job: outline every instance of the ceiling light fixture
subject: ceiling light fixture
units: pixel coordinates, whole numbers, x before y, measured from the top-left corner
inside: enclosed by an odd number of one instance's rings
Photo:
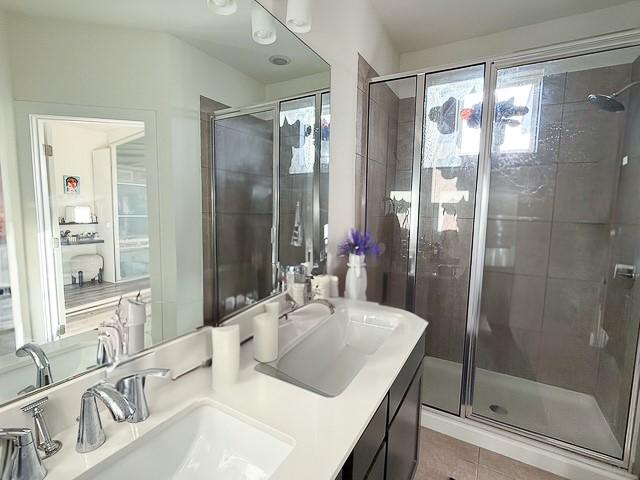
[[[216,14],[221,15],[230,15],[234,14],[237,10],[238,6],[236,0],[207,0],[207,4],[209,8],[213,10]]]
[[[253,7],[251,13],[252,38],[257,43],[263,45],[269,45],[274,43],[277,38],[276,28],[272,17],[263,7],[256,3]]]
[[[288,0],[287,2],[286,23],[287,27],[292,31],[296,33],[306,33],[310,31],[312,25],[311,4],[311,0]]]
[[[292,60],[288,57],[283,55],[274,55],[268,58],[269,62],[277,66],[285,66],[290,64]]]

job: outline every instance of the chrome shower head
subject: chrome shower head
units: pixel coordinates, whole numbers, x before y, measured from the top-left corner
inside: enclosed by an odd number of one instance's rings
[[[610,112],[618,112],[626,110],[624,106],[616,97],[617,97],[627,90],[635,86],[640,85],[640,80],[630,83],[616,92],[609,95],[599,94],[592,94],[588,95],[587,100],[593,105],[603,110]]]
[[[624,111],[625,109],[624,105],[616,99],[614,95],[590,94],[588,97],[588,101],[593,105],[599,108],[608,112],[615,112]]]

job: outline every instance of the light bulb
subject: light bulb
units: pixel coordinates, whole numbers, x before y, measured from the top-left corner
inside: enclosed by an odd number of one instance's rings
[[[270,14],[263,8],[257,4],[252,9],[251,15],[252,35],[254,41],[259,44],[266,45],[272,44],[277,40],[277,35],[274,21]]]
[[[286,24],[289,29],[297,33],[308,33],[311,29],[312,22],[311,7],[311,0],[288,0],[287,3]]]
[[[236,0],[207,0],[208,5],[216,14],[221,15],[230,15],[234,14],[237,10],[238,6],[237,5]]]

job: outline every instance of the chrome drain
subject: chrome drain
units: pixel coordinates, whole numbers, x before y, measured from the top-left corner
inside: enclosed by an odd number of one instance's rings
[[[496,404],[493,404],[489,406],[490,410],[495,413],[501,415],[506,415],[508,414],[508,410],[505,408],[501,406]]]

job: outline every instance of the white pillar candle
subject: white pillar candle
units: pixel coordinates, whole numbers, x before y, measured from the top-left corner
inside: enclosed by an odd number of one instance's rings
[[[230,325],[232,326],[215,327],[212,331],[212,382],[214,386],[233,383],[237,380],[239,372],[240,352],[240,346],[239,325]]]
[[[275,300],[277,301],[271,301],[264,304],[265,312],[268,313],[278,315],[280,314],[280,305],[279,301]]]
[[[305,305],[305,288],[306,288],[305,284],[299,283],[294,283],[290,288],[289,293],[292,298],[296,304],[301,305]]]
[[[315,297],[327,299],[331,297],[331,277],[327,275],[319,275],[314,278],[313,287]]]
[[[330,294],[332,298],[336,298],[339,297],[339,280],[338,276],[334,275],[331,275],[330,278]]]
[[[145,303],[137,299],[128,299],[127,306],[127,318],[126,322],[128,338],[127,339],[127,350],[129,355],[132,355],[141,351],[144,349],[144,327],[146,320],[146,307]]]
[[[278,356],[278,327],[279,323],[277,315],[272,313],[264,313],[256,315],[253,319],[253,338],[254,358],[259,362],[265,363],[275,361]]]

